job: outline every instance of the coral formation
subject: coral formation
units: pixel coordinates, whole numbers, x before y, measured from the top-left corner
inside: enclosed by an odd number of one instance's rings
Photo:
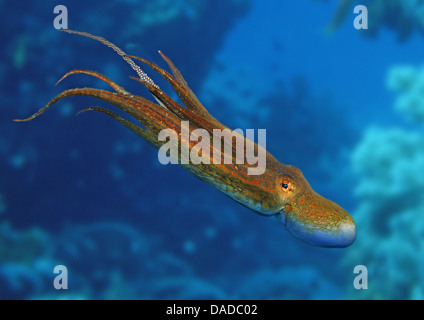
[[[424,287],[423,266],[424,246],[422,241],[424,234],[424,222],[421,215],[424,210],[424,131],[424,102],[424,69],[405,66],[391,68],[387,80],[388,87],[399,95],[395,107],[405,116],[421,124],[416,131],[409,131],[399,128],[369,128],[354,152],[352,158],[354,168],[359,178],[356,194],[361,202],[355,214],[359,233],[356,245],[350,253],[349,262],[356,264],[363,264],[368,267],[370,287],[360,296],[370,298],[401,299],[424,299]]]
[[[25,264],[31,263],[33,261],[37,258],[42,258],[48,256],[47,244],[49,240],[48,236],[44,232],[37,228],[33,228],[26,231],[16,231],[11,228],[10,224],[3,222],[5,223],[0,224],[0,263],[5,261],[12,262],[17,262]]]
[[[50,261],[52,247],[48,244],[51,240],[47,234],[39,229],[34,228],[23,231],[16,231],[7,223],[4,222],[0,224],[0,299],[18,299],[27,298],[42,291],[50,283],[48,265],[54,265],[54,261]]]
[[[417,68],[410,66],[398,66],[392,68],[389,73],[387,83],[388,87],[399,95],[395,104],[395,108],[399,111],[404,114],[410,119],[419,123],[424,123],[424,66]]]
[[[239,290],[239,298],[246,299],[253,296],[257,299],[297,299],[302,296],[305,299],[333,299],[341,294],[340,288],[327,279],[314,268],[307,266],[292,267],[288,266],[275,270],[263,269],[259,270],[246,279]]]

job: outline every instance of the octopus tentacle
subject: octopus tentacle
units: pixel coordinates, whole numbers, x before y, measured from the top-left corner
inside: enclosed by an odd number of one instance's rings
[[[59,84],[62,81],[70,75],[77,74],[86,74],[97,78],[103,81],[113,88],[116,92],[126,95],[130,93],[110,79],[102,74],[99,73],[95,71],[80,69],[75,69],[68,72],[57,81],[55,85]]]
[[[178,130],[180,119],[176,116],[165,110],[158,105],[142,97],[128,95],[124,95],[119,93],[115,93],[104,90],[91,88],[76,88],[74,89],[66,90],[55,97],[45,106],[37,112],[25,119],[14,119],[14,121],[19,122],[29,121],[45,112],[45,110],[61,99],[72,96],[88,96],[98,98],[115,106],[133,117],[149,130],[156,134],[161,130],[168,127]]]
[[[29,121],[45,112],[45,110],[63,98],[74,96],[88,96],[100,99],[113,105],[133,117],[143,125],[147,130],[144,129],[123,118],[109,110],[98,107],[91,107],[81,110],[79,113],[91,110],[105,113],[124,125],[137,134],[148,141],[154,148],[159,148],[164,142],[157,140],[159,132],[164,129],[171,129],[180,134],[181,132],[181,120],[179,117],[156,104],[142,97],[130,95],[124,95],[120,93],[115,93],[104,90],[92,88],[77,88],[63,91],[55,97],[45,106],[37,112],[25,119],[16,119],[13,121],[20,122]]]
[[[129,55],[129,57],[142,62],[146,64],[166,79],[181,99],[188,109],[197,114],[215,123],[220,124],[200,103],[197,98],[193,98],[194,94],[190,94],[182,83],[181,83],[165,70],[161,68],[155,64],[143,58],[135,56]]]
[[[152,85],[153,86],[159,88],[149,76],[133,61],[129,55],[128,55],[118,47],[112,43],[102,37],[92,35],[88,33],[76,31],[66,29],[62,30],[72,34],[76,34],[90,38],[100,42],[105,45],[111,48],[123,58],[139,76],[141,80]],[[155,96],[154,97],[158,102],[160,106],[166,109],[166,107],[161,104],[160,100]]]
[[[64,31],[73,34],[78,34],[98,41],[111,48],[121,56],[132,68],[139,75],[140,79],[154,87],[159,88],[154,82],[139,66],[135,64],[132,58],[142,61],[163,76],[168,81],[187,107],[187,108],[200,115],[218,124],[220,124],[203,106],[188,86],[181,74],[174,65],[170,59],[165,56],[162,52],[158,51],[162,57],[167,63],[175,76],[175,78],[173,77],[166,71],[154,64],[144,59],[134,56],[128,55],[118,47],[102,37],[92,35],[88,33],[65,29]],[[154,95],[155,99],[159,98]]]
[[[29,121],[40,115],[49,107],[64,97],[82,95],[90,96],[99,98],[114,105],[135,118],[143,124],[148,130],[156,133],[165,128],[174,128],[179,134],[181,130],[177,123],[182,120],[186,120],[190,122],[192,131],[195,127],[205,129],[213,136],[213,129],[226,129],[227,127],[218,122],[213,116],[208,113],[188,86],[182,75],[169,58],[159,51],[160,55],[167,63],[174,75],[174,76],[155,64],[142,58],[125,54],[121,49],[104,38],[92,35],[88,33],[69,30],[63,30],[67,32],[80,35],[96,40],[111,48],[121,56],[139,75],[140,79],[131,77],[145,86],[152,94],[158,103],[158,105],[142,97],[132,95],[107,77],[95,71],[78,69],[72,70],[65,74],[57,83],[59,83],[71,74],[81,73],[93,76],[103,81],[111,86],[121,97],[117,96],[112,92],[91,88],[80,88],[68,90],[58,95],[43,108],[31,116],[25,119],[17,119],[13,121]],[[139,66],[135,64],[132,58],[139,60],[146,64],[161,75],[168,81],[184,103],[186,108],[181,106],[162,91],[153,81]],[[231,147],[236,151],[236,142],[230,141]],[[165,123],[172,123],[172,125],[164,126]],[[224,147],[221,151],[222,156],[224,156]],[[228,144],[225,138],[222,143]],[[131,99],[124,99],[125,95]],[[93,110],[99,111],[96,109],[86,109]],[[108,115],[113,114],[109,111]],[[154,120],[160,121],[155,123]]]
[[[158,142],[155,135],[154,135],[149,131],[142,128],[127,120],[115,113],[105,108],[99,107],[89,107],[82,110],[77,113],[78,114],[89,111],[95,111],[103,113],[111,117],[115,120],[119,122],[145,140],[150,144],[156,148],[158,147]]]
[[[129,99],[125,99],[125,95],[113,93],[105,90],[90,88],[77,88],[73,89],[70,89],[63,92],[54,97],[51,101],[38,111],[32,115],[27,118],[23,119],[14,119],[15,122],[22,122],[29,121],[39,116],[44,113],[47,109],[58,101],[64,98],[72,96],[89,96],[99,98],[105,101],[113,104],[114,100],[118,104],[114,104],[126,112],[136,118],[140,117],[141,112],[135,108],[125,104]]]
[[[178,163],[198,178],[208,183],[233,199],[263,215],[275,215],[293,235],[311,244],[327,247],[344,247],[350,245],[356,238],[356,228],[353,219],[344,209],[314,192],[301,172],[297,168],[280,163],[261,146],[236,131],[232,131],[210,115],[190,89],[181,74],[168,57],[158,52],[167,63],[173,74],[144,59],[127,55],[119,48],[105,39],[83,32],[64,30],[69,33],[79,34],[101,42],[115,51],[136,71],[140,79],[131,77],[146,87],[156,100],[157,104],[140,96],[133,95],[103,75],[94,71],[75,69],[65,74],[58,83],[70,75],[80,73],[90,75],[103,81],[112,87],[116,92],[92,88],[77,88],[64,91],[52,99],[48,104],[28,118],[13,121],[29,121],[42,114],[46,109],[65,97],[76,96],[90,96],[109,103],[137,120],[140,124],[134,123],[107,109],[100,107],[91,107],[83,109],[79,113],[87,111],[97,111],[105,114],[127,127],[156,148],[169,143],[172,158],[178,157]],[[185,106],[179,104],[166,94],[134,63],[133,59],[142,61],[166,79],[181,99]],[[257,166],[262,171],[251,174],[249,169],[256,167],[249,160],[239,163],[236,157],[238,146],[244,147],[247,157],[247,151],[258,153],[263,160],[266,155],[266,163],[257,160]],[[204,151],[212,157],[209,146],[205,149],[196,142],[200,139],[210,139],[213,134],[213,162],[203,162]],[[192,152],[202,152],[202,161],[192,161],[191,156]],[[215,161],[218,150],[225,163]],[[183,125],[184,119],[190,123],[189,127]],[[226,163],[227,156],[232,157],[232,162]],[[236,152],[227,151],[228,147],[233,148]],[[164,135],[163,129],[172,130]],[[159,150],[159,155],[163,155],[162,151],[169,149]],[[218,147],[214,145],[218,137]],[[182,147],[188,143],[188,148]]]
[[[170,59],[164,54],[160,51],[158,51],[162,58],[168,65],[177,81],[186,89],[186,93],[196,102],[195,108],[197,113],[201,115],[207,115],[211,116],[204,106],[201,103],[188,85],[186,81],[183,77],[179,70],[178,70]]]
[[[211,115],[206,110],[197,99],[192,91],[188,91],[185,87],[187,85],[184,79],[179,81],[166,71],[155,64],[143,58],[135,56],[129,56],[134,59],[141,61],[146,64],[165,78],[171,85],[186,106],[188,108],[183,108],[176,102],[161,91],[157,86],[155,87],[144,81],[139,81],[141,83],[148,88],[148,89],[157,100],[161,100],[169,110],[174,112],[179,115],[183,114],[184,119],[188,120],[199,128],[206,129],[213,136],[213,129],[228,129],[227,127],[218,121]],[[162,54],[165,60],[170,66],[174,73],[180,74],[169,58]],[[231,146],[233,150],[237,149],[236,143],[232,141]],[[244,142],[244,147],[251,142],[243,138]],[[168,100],[168,104],[164,102],[165,97]],[[222,143],[227,144],[226,139]],[[137,81],[139,80],[133,77],[131,77]],[[221,153],[223,156],[223,151]]]
[[[188,88],[188,84],[187,83],[180,72],[179,71],[175,66],[171,60],[164,54],[159,50],[158,52],[161,56],[163,60],[167,63],[171,70],[176,80],[182,85],[186,88]]]
[[[129,56],[118,47],[104,38],[103,37],[95,36],[91,34],[85,32],[81,32],[67,29],[64,29],[60,31],[62,31],[73,34],[77,34],[83,36],[96,40],[113,49],[119,55],[131,66],[134,71],[136,71],[140,78],[141,79],[152,84],[152,85],[157,86],[149,76],[143,71],[142,71],[140,67],[134,63],[130,56]]]
[[[155,87],[151,86],[151,84],[145,82],[137,78],[129,76],[133,79],[139,82],[145,86],[152,94],[160,99],[165,106],[182,120],[189,121],[191,129],[201,128],[207,130],[212,137],[214,134],[214,129],[224,129],[228,128],[219,123],[220,124],[215,124],[202,117],[197,114],[185,108],[180,105],[167,95],[159,89]],[[236,142],[231,141],[231,148],[235,151],[237,150]],[[222,142],[224,145],[229,144],[225,138]],[[246,140],[243,136],[244,146],[246,146]],[[222,158],[224,155],[223,148],[221,152]],[[231,153],[234,160],[235,158],[235,153]]]
[[[195,113],[183,107],[159,89],[137,78],[129,76],[130,78],[139,82],[142,84],[155,96],[171,111],[175,114],[182,120],[186,120],[191,122],[195,127],[200,128],[206,129],[211,134],[213,134],[213,129],[221,129],[225,128],[223,125],[219,126],[214,125],[209,122],[202,117]]]

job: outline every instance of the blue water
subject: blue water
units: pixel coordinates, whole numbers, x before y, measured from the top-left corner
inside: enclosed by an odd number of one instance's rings
[[[267,128],[267,147],[280,161],[300,168],[315,190],[346,208],[358,222],[357,242],[345,249],[326,249],[314,247],[295,239],[276,219],[258,216],[175,165],[161,166],[154,149],[127,129],[103,115],[95,113],[74,114],[86,106],[109,106],[93,98],[75,97],[62,100],[37,119],[26,123],[14,123],[11,119],[27,117],[64,90],[76,87],[94,87],[109,90],[102,82],[86,75],[73,75],[54,86],[64,73],[75,68],[94,70],[104,74],[132,93],[150,98],[147,91],[127,76],[137,76],[115,52],[93,40],[57,31],[53,26],[55,4],[48,2],[18,3],[0,2],[1,40],[0,85],[0,299],[82,298],[87,299],[410,299],[424,297],[423,247],[417,229],[424,225],[419,209],[423,207],[421,183],[400,186],[396,196],[417,192],[413,202],[398,200],[384,188],[385,174],[378,166],[365,171],[367,154],[356,160],[355,151],[364,144],[364,133],[371,127],[380,127],[384,134],[394,127],[402,132],[398,141],[406,141],[409,131],[422,136],[422,125],[408,121],[394,107],[397,95],[386,86],[389,69],[397,65],[421,66],[424,47],[418,24],[412,34],[400,41],[401,25],[389,29],[390,18],[379,22],[377,36],[371,37],[353,27],[354,13],[349,13],[341,26],[330,36],[324,32],[336,13],[338,1],[208,1],[98,1],[61,1],[67,7],[69,28],[105,37],[128,53],[146,58],[165,67],[156,50],[161,50],[173,61],[210,113],[232,128]],[[376,146],[395,170],[407,156],[419,158],[424,151],[421,144],[412,144],[412,152],[386,155],[386,140],[376,136]],[[355,265],[365,265],[369,272],[369,289],[357,289],[353,286]],[[57,290],[53,285],[55,265],[65,265],[69,276],[68,289]],[[357,187],[375,184],[378,188],[378,203],[369,200],[375,193],[358,193]],[[142,68],[173,97],[172,89],[148,67]],[[409,168],[411,176],[422,175],[421,164]],[[364,1],[370,9],[369,20],[378,19],[372,13],[373,1]],[[406,264],[409,271],[393,271]]]

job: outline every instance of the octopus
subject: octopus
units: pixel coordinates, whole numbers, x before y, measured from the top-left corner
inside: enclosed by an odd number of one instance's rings
[[[154,99],[150,100],[129,92],[105,76],[95,71],[77,69],[69,71],[57,83],[74,74],[85,74],[101,80],[110,86],[115,92],[93,88],[76,88],[63,91],[37,112],[25,119],[17,119],[13,121],[22,122],[29,121],[39,116],[48,108],[60,100],[72,96],[87,96],[100,99],[120,109],[123,113],[132,117],[131,121],[106,108],[100,107],[89,107],[78,112],[95,111],[105,114],[125,126],[158,150],[165,144],[167,139],[158,139],[159,134],[168,128],[177,134],[178,150],[177,155],[180,165],[193,175],[219,190],[237,202],[263,216],[275,216],[289,232],[297,238],[309,244],[321,247],[346,247],[352,244],[356,237],[356,225],[350,214],[337,204],[315,192],[298,168],[280,162],[259,144],[231,130],[212,116],[198,99],[171,60],[160,51],[160,55],[167,64],[172,74],[152,62],[136,56],[128,55],[115,45],[104,38],[92,35],[88,33],[70,30],[62,30],[68,33],[84,36],[98,41],[111,48],[129,64],[139,77],[130,77],[148,89]],[[188,135],[182,133],[182,122],[190,124],[189,132],[199,129],[207,132],[212,137],[216,136],[217,130],[230,132],[235,139],[227,140],[224,135],[219,137],[223,147],[213,146],[213,154],[228,161],[204,163],[195,163],[189,159],[184,159],[181,145],[186,144],[192,152],[197,145]],[[266,168],[259,174],[248,174],[254,164],[238,161],[235,150],[240,146],[246,150],[250,149],[258,154],[262,152],[266,157]],[[168,82],[179,97],[182,103],[178,103],[168,95],[134,62],[139,61],[154,70]]]

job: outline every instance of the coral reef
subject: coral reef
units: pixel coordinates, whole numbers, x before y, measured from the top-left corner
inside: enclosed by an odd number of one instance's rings
[[[257,299],[299,299],[300,296],[303,299],[333,299],[341,296],[341,292],[340,288],[322,275],[314,268],[307,266],[292,267],[288,266],[276,270],[264,269],[259,270],[246,279],[239,290],[239,298],[244,299],[248,299],[253,296]]]
[[[34,228],[23,231],[16,231],[7,223],[4,222],[0,224],[0,299],[18,299],[27,298],[44,290],[50,282],[49,277],[50,270],[48,269],[49,265],[54,265],[54,261],[50,260],[52,247],[48,244],[52,239],[44,232],[39,229]]]
[[[396,92],[398,96],[395,106],[404,116],[422,125],[415,130],[407,130],[400,128],[369,128],[353,153],[352,159],[354,168],[359,178],[356,194],[360,201],[360,205],[354,215],[359,230],[357,242],[350,253],[348,261],[355,264],[362,264],[368,267],[370,288],[366,292],[353,294],[354,297],[394,299],[424,299],[423,259],[424,255],[423,237],[424,233],[424,222],[422,215],[424,208],[424,123],[423,113],[424,109],[424,90],[424,69],[406,66],[392,67],[387,78],[388,87]]]
[[[0,226],[0,262],[5,262],[5,261],[22,263],[27,264],[34,260],[34,259],[48,255],[48,251],[46,250],[47,244],[49,240],[47,235],[40,230],[35,228],[22,232],[14,231],[8,223],[2,223]]]
[[[389,88],[398,94],[395,104],[395,108],[402,113],[406,115],[409,119],[419,123],[424,123],[424,66],[417,68],[410,66],[398,66],[391,69],[387,80],[387,84]]]
[[[173,254],[166,252],[160,239],[151,235],[144,235],[128,225],[114,222],[100,222],[83,225],[70,225],[59,234],[52,236],[38,230],[15,231],[8,225],[2,225],[0,231],[0,260],[0,298],[7,299],[166,299],[294,299],[302,298],[321,299],[340,297],[342,289],[313,267],[302,265],[297,267],[287,266],[272,269],[264,267],[251,271],[237,280],[233,279],[235,270],[244,272],[241,266],[233,266],[219,276],[219,281],[212,282],[204,276],[198,274],[187,262]],[[53,268],[59,264],[64,265],[68,268],[69,282],[69,290],[53,290]],[[239,284],[234,286],[234,281]]]

